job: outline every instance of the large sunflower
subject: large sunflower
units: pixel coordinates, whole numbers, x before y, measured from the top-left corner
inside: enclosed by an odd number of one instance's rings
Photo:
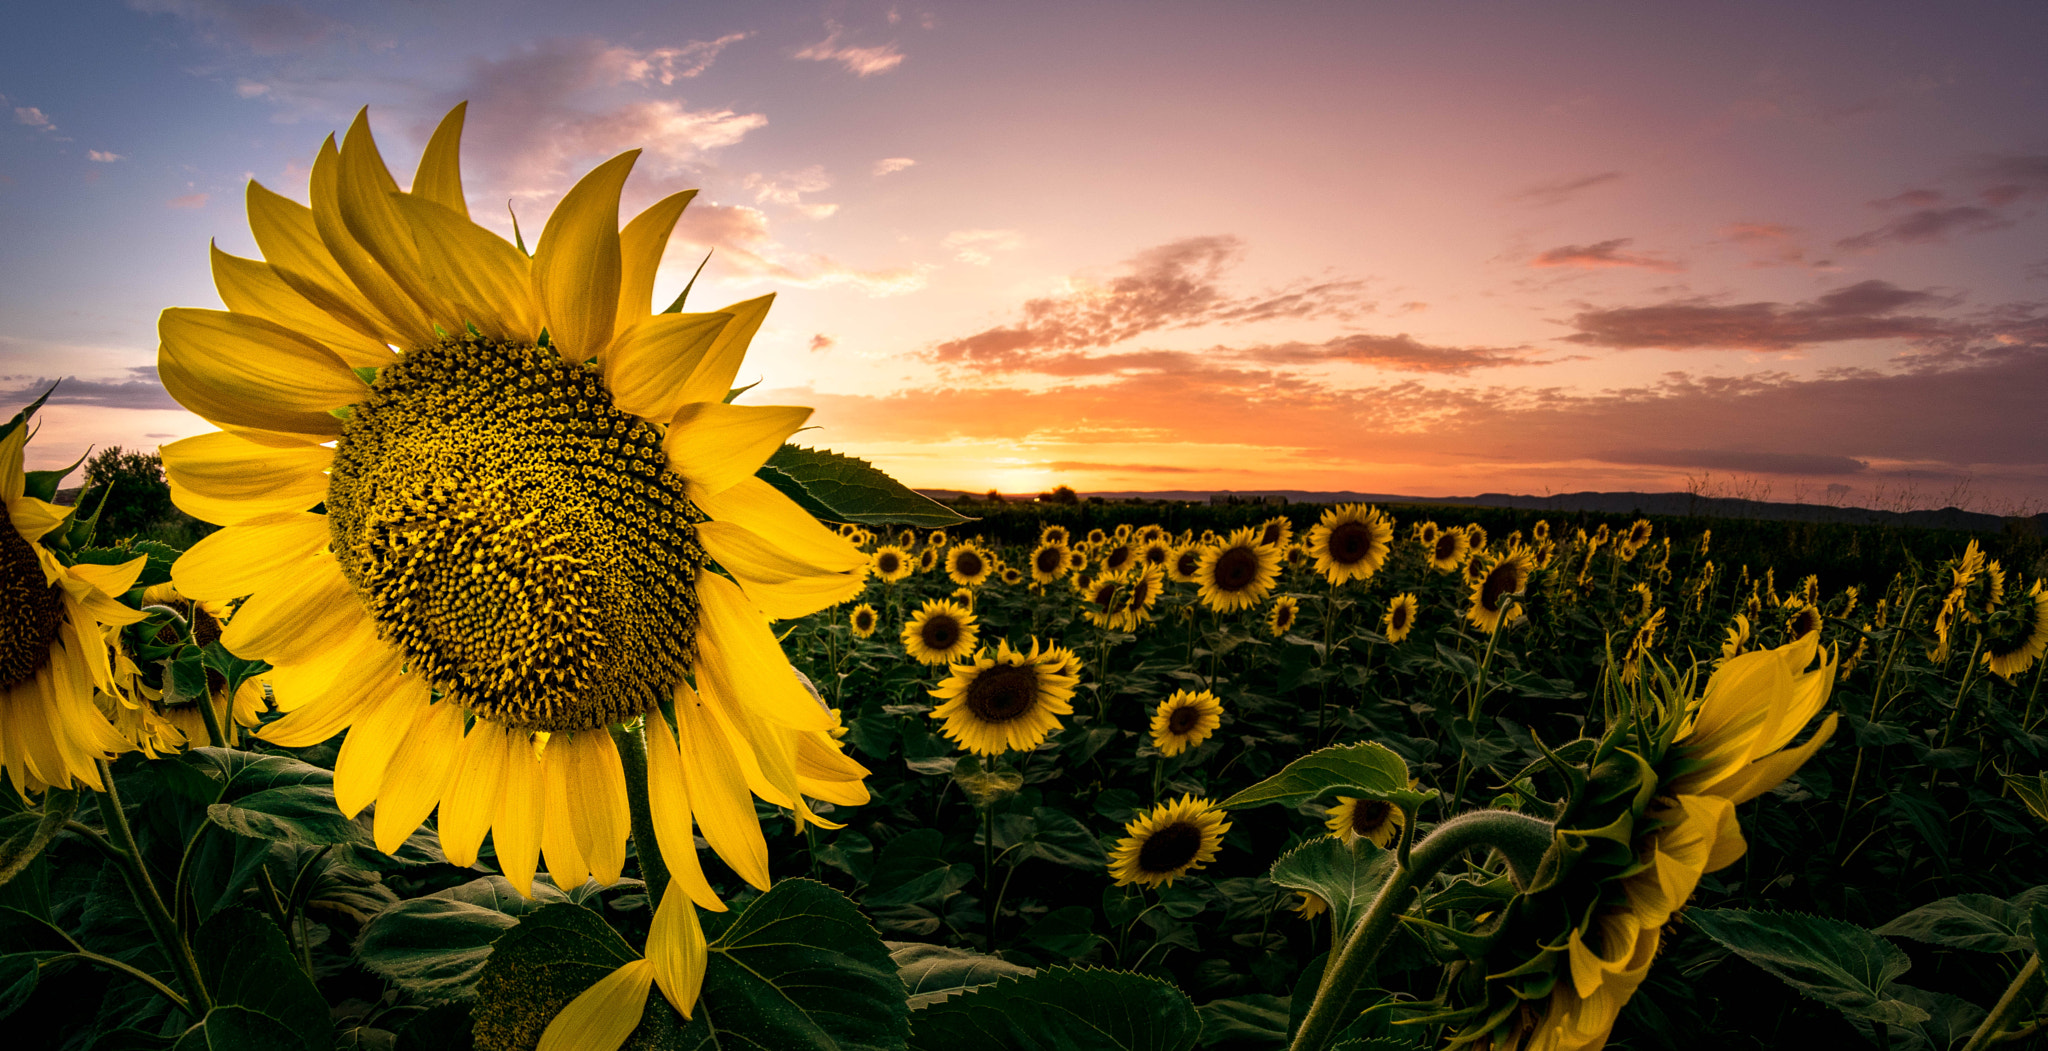
[[[1308,551],[1315,559],[1315,568],[1333,584],[1341,584],[1354,579],[1368,579],[1383,566],[1391,548],[1394,524],[1377,509],[1363,504],[1348,504],[1324,510],[1317,524],[1309,530]]]
[[[1124,836],[1110,854],[1109,873],[1119,885],[1139,884],[1149,888],[1172,884],[1173,880],[1214,860],[1229,824],[1209,800],[1185,795],[1178,801],[1162,804],[1127,823]]]
[[[0,439],[0,501],[4,501],[6,521],[0,521],[0,770],[23,795],[80,784],[103,790],[97,761],[133,748],[95,704],[94,691],[115,692],[116,683],[107,640],[108,629],[140,622],[145,616],[115,599],[132,588],[147,562],[143,556],[120,565],[63,565],[41,539],[70,523],[70,510],[27,495],[24,451],[28,435],[28,412],[16,416]]]
[[[947,664],[975,651],[978,632],[975,615],[971,611],[948,599],[927,600],[905,626],[901,638],[907,652],[921,663],[929,665]]]
[[[964,542],[950,548],[945,554],[947,574],[953,582],[963,587],[975,587],[985,582],[995,570],[994,562],[990,555],[973,542]]]
[[[948,675],[930,694],[943,702],[930,715],[943,721],[942,733],[976,755],[987,756],[1036,749],[1059,724],[1058,716],[1072,713],[1070,700],[1079,678],[1068,670],[1065,652],[1056,648],[1042,651],[1035,639],[1029,652],[1017,650],[1000,640],[993,656],[984,649],[971,661],[953,664]]]
[[[1522,593],[1526,588],[1533,561],[1526,549],[1517,548],[1507,552],[1497,561],[1488,566],[1472,585],[1470,605],[1465,618],[1476,626],[1490,633],[1497,631],[1505,624],[1521,620],[1520,604],[1511,598]]]
[[[1177,690],[1155,708],[1149,727],[1152,745],[1164,756],[1173,757],[1200,745],[1220,726],[1222,711],[1221,703],[1210,690],[1193,691]]]
[[[1203,551],[1197,574],[1201,600],[1212,609],[1225,613],[1256,606],[1271,589],[1278,577],[1280,554],[1276,548],[1259,544],[1253,529],[1240,529],[1233,532],[1226,542]]]
[[[174,499],[188,512],[226,527],[193,547],[173,568],[179,591],[200,601],[247,597],[220,641],[240,657],[266,661],[281,717],[260,736],[291,748],[347,732],[334,775],[337,803],[351,816],[376,801],[375,842],[393,851],[439,806],[439,841],[451,863],[469,867],[490,831],[501,871],[525,894],[541,858],[559,886],[618,879],[629,833],[628,788],[610,729],[645,721],[652,821],[680,889],[660,903],[647,961],[667,997],[687,1011],[702,975],[703,937],[690,904],[723,908],[696,865],[692,825],[741,877],[767,887],[766,851],[752,796],[816,822],[805,798],[862,803],[864,771],[833,744],[830,713],[801,685],[767,623],[826,608],[859,592],[866,557],[754,474],[811,410],[727,404],[734,377],[771,297],[708,313],[652,313],[656,266],[689,193],[668,196],[620,229],[617,203],[637,150],[600,165],[565,194],[529,255],[469,219],[456,158],[464,110],[458,105],[432,135],[409,192],[398,190],[360,113],[338,149],[330,137],[312,162],[309,208],[251,183],[247,202],[262,261],[212,254],[225,311],[172,308],[161,317],[160,379],[178,401],[224,429],[164,447]]]

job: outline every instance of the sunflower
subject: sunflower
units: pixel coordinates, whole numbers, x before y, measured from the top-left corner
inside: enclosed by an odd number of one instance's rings
[[[1071,543],[1069,532],[1064,525],[1050,524],[1042,528],[1039,540],[1040,544],[1054,544],[1065,546]]]
[[[144,556],[119,565],[63,565],[41,539],[69,525],[71,511],[28,495],[23,464],[31,408],[16,416],[0,438],[0,500],[5,502],[6,520],[0,522],[0,770],[23,795],[80,784],[103,790],[97,761],[133,748],[95,704],[94,690],[113,692],[116,686],[107,639],[108,630],[139,622],[145,616],[115,599],[130,590],[146,565]]]
[[[1175,552],[1174,547],[1163,538],[1156,537],[1149,540],[1141,541],[1138,558],[1143,564],[1160,568],[1164,571],[1171,561]]]
[[[1507,551],[1497,562],[1492,563],[1472,586],[1470,604],[1465,617],[1469,622],[1490,633],[1496,632],[1505,624],[1521,620],[1520,604],[1509,597],[1521,594],[1526,588],[1531,568],[1531,560],[1525,548]]]
[[[1012,566],[1003,566],[999,572],[999,579],[1007,586],[1015,586],[1020,584],[1024,579],[1023,572]]]
[[[952,664],[947,677],[929,694],[942,702],[929,716],[943,720],[942,733],[976,755],[991,756],[1010,751],[1029,751],[1038,747],[1059,724],[1057,716],[1072,713],[1070,700],[1079,677],[1068,670],[1066,652],[1057,648],[1042,651],[1034,638],[1030,652],[1017,650],[1000,640],[993,656],[984,648],[973,660]]]
[[[867,638],[873,635],[878,625],[878,613],[871,604],[861,603],[851,611],[849,621],[854,634],[860,638]]]
[[[1108,535],[1100,528],[1093,528],[1088,533],[1086,539],[1086,543],[1092,547],[1098,547],[1106,543],[1108,539]]]
[[[1284,549],[1293,540],[1294,530],[1291,522],[1286,516],[1276,516],[1266,520],[1258,528],[1258,543]]]
[[[950,544],[950,538],[943,530],[935,529],[926,536],[926,545],[935,548],[943,550]]]
[[[1425,521],[1416,525],[1413,530],[1413,537],[1416,542],[1426,549],[1433,549],[1442,532],[1438,524],[1433,521]]]
[[[1192,544],[1175,548],[1166,565],[1168,577],[1178,583],[1196,583],[1204,551],[1201,547]]]
[[[242,730],[259,727],[262,713],[268,708],[266,690],[256,678],[244,679],[230,696],[225,678],[211,668],[205,669],[207,697],[177,697],[167,704],[164,690],[152,686],[139,674],[120,674],[121,665],[135,667],[123,643],[114,637],[120,702],[150,711],[152,719],[114,718],[116,726],[144,752],[163,744],[152,723],[160,723],[175,731],[176,747],[209,744],[209,732],[202,704],[212,706],[214,724],[224,732],[228,746],[238,746]],[[171,583],[144,588],[141,604],[163,606],[181,615],[190,628],[192,642],[201,648],[218,640],[233,614],[227,603],[214,601],[197,602],[184,598]],[[178,624],[167,621],[152,641],[159,646],[173,648],[185,637]],[[102,710],[109,710],[111,698],[101,701]]]
[[[1213,529],[1205,528],[1199,536],[1199,542],[1205,546],[1212,546],[1220,543],[1221,539]]]
[[[920,572],[930,572],[936,569],[939,564],[940,550],[933,548],[924,548],[916,558],[917,567]]]
[[[1418,603],[1413,593],[1405,593],[1391,599],[1382,622],[1382,630],[1390,643],[1399,643],[1412,631],[1418,611]]]
[[[1651,588],[1646,583],[1638,582],[1631,586],[1630,593],[1637,605],[1636,611],[1630,615],[1630,620],[1639,619],[1649,614],[1654,604],[1654,596]]]
[[[1100,564],[1105,572],[1118,573],[1138,562],[1138,552],[1136,546],[1127,540],[1120,539],[1101,555]]]
[[[1786,604],[1793,609],[1787,623],[1787,636],[1792,639],[1797,639],[1810,634],[1818,634],[1824,623],[1823,616],[1818,608],[1799,599],[1790,599]]]
[[[1289,908],[1298,913],[1303,920],[1311,920],[1327,911],[1329,907],[1328,901],[1313,892],[1298,890],[1294,892],[1299,900]]]
[[[897,535],[896,544],[907,550],[917,546],[917,535],[914,529],[909,527],[903,527]]]
[[[1624,678],[1633,679],[1641,667],[1641,662],[1655,644],[1656,636],[1664,621],[1665,609],[1659,608],[1638,626],[1631,636],[1630,641],[1624,653],[1622,673]]]
[[[1129,574],[1129,588],[1124,607],[1125,621],[1124,631],[1135,630],[1137,625],[1151,618],[1151,612],[1164,588],[1163,574],[1159,568],[1141,565],[1133,568]]]
[[[1126,824],[1126,837],[1119,840],[1110,855],[1109,872],[1118,885],[1138,884],[1150,888],[1171,884],[1173,880],[1214,860],[1229,824],[1209,800],[1186,795],[1179,800],[1157,806]]]
[[[994,564],[991,557],[977,545],[971,542],[964,542],[945,552],[947,573],[954,583],[963,587],[976,587],[985,582],[994,571]]]
[[[1233,532],[1227,542],[1204,550],[1197,573],[1201,600],[1213,610],[1226,613],[1256,606],[1278,580],[1279,552],[1271,547],[1258,544],[1252,529],[1240,529]]]
[[[1631,560],[1651,541],[1654,526],[1646,519],[1639,518],[1633,522],[1626,532],[1618,538],[1617,546],[1624,562]]]
[[[1138,528],[1133,535],[1135,540],[1142,545],[1166,540],[1166,532],[1163,527],[1156,524],[1152,524]]]
[[[1033,551],[1031,557],[1031,576],[1034,582],[1042,585],[1053,583],[1072,568],[1073,555],[1063,539],[1056,541],[1043,539]]]
[[[1283,636],[1294,626],[1298,614],[1297,601],[1288,595],[1276,598],[1267,615],[1267,626],[1271,635],[1276,638]]]
[[[2029,591],[2000,618],[2004,622],[1993,621],[1993,631],[1987,632],[1985,649],[1982,659],[1991,671],[2008,680],[2024,672],[2048,650],[2048,591],[2038,579]]]
[[[1328,810],[1326,824],[1332,834],[1348,846],[1363,838],[1377,847],[1385,848],[1399,835],[1406,822],[1406,816],[1402,808],[1386,801],[1361,799],[1339,795],[1337,804]]]
[[[1200,745],[1221,725],[1222,705],[1210,690],[1193,691],[1178,690],[1157,705],[1150,724],[1151,743],[1165,757],[1175,757]]]
[[[955,589],[948,597],[958,603],[970,613],[974,611],[975,598],[976,592],[971,588],[962,586]]]
[[[1309,530],[1308,551],[1315,557],[1315,568],[1334,585],[1371,578],[1384,564],[1391,549],[1394,525],[1378,509],[1360,504],[1346,504],[1324,510],[1317,523]]]
[[[1725,632],[1721,650],[1722,660],[1731,659],[1743,653],[1749,644],[1751,636],[1751,623],[1749,617],[1743,614],[1736,614],[1732,622]]]
[[[882,545],[871,554],[871,564],[873,573],[886,583],[892,583],[910,576],[915,570],[916,563],[903,548],[893,545]]]
[[[1431,568],[1440,573],[1448,573],[1460,569],[1470,557],[1471,545],[1467,535],[1458,529],[1441,530],[1429,547],[1429,561]]]
[[[1462,530],[1466,535],[1470,550],[1477,552],[1482,551],[1486,548],[1488,541],[1488,534],[1484,527],[1475,522],[1465,525]]]
[[[978,635],[975,614],[948,599],[928,599],[911,618],[902,633],[902,641],[910,656],[927,665],[947,664],[974,652]]]
[[[708,313],[653,313],[652,290],[663,247],[690,194],[670,195],[620,229],[617,204],[637,151],[609,160],[574,185],[548,220],[531,256],[469,219],[456,157],[465,108],[458,106],[431,137],[410,192],[399,192],[360,113],[337,150],[331,137],[312,162],[310,208],[250,184],[251,229],[267,260],[212,256],[226,311],[169,309],[160,321],[162,384],[183,404],[223,429],[163,448],[174,499],[189,513],[227,527],[197,543],[172,570],[179,591],[200,600],[246,599],[220,641],[240,658],[265,661],[282,716],[259,735],[288,748],[346,733],[334,775],[337,804],[351,817],[375,801],[374,841],[392,852],[439,806],[439,843],[452,864],[471,866],[488,832],[504,875],[524,895],[542,858],[558,886],[617,881],[627,854],[630,791],[611,731],[644,722],[652,825],[682,893],[664,897],[654,918],[648,955],[618,973],[648,975],[681,1011],[693,1005],[705,955],[694,907],[724,908],[697,866],[693,825],[742,878],[765,889],[770,878],[753,796],[818,823],[805,799],[861,803],[865,771],[832,744],[830,714],[799,681],[767,623],[822,610],[859,593],[866,557],[755,474],[811,410],[728,404],[734,377],[771,301],[767,296]]]
[[[1133,534],[1133,527],[1127,523],[1118,524],[1114,529],[1113,534],[1117,542],[1129,542]]]
[[[1551,526],[1547,520],[1538,520],[1531,529],[1531,538],[1539,544],[1548,542],[1551,537]]]

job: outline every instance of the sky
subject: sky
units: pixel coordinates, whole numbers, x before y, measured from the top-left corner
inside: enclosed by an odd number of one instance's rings
[[[30,451],[31,467],[62,466],[95,447],[144,448],[213,429],[172,401],[155,379],[157,314],[167,306],[217,307],[206,246],[256,257],[242,204],[250,180],[303,202],[312,156],[363,107],[401,183],[442,114],[467,100],[463,177],[472,216],[510,238],[514,215],[530,239],[576,177],[621,150],[644,149],[625,192],[627,216],[676,189],[700,189],[671,241],[655,294],[665,302],[702,266],[690,309],[777,294],[742,374],[753,403],[815,406],[804,442],[868,458],[911,485],[980,491],[1349,490],[1426,496],[1668,490],[1897,508],[1956,505],[2007,514],[2048,508],[2048,124],[2048,5],[1979,3],[1140,3],[452,3],[433,0],[78,0],[13,8],[0,51],[0,416],[61,380]]]

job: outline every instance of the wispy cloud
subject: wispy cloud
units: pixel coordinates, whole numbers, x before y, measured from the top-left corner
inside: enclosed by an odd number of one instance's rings
[[[1685,269],[1682,264],[1667,258],[1624,250],[1633,242],[1631,238],[1618,238],[1585,245],[1565,245],[1547,250],[1537,255],[1529,264],[1534,267],[1613,268],[1637,268],[1663,272],[1678,272]]]
[[[814,165],[799,171],[781,173],[772,177],[757,173],[748,174],[743,181],[743,187],[754,191],[756,203],[773,203],[787,206],[812,219],[823,219],[837,212],[838,205],[829,203],[807,203],[802,200],[802,194],[822,192],[832,186],[832,180],[821,166]]]
[[[791,249],[771,235],[767,215],[752,206],[700,202],[688,207],[675,231],[679,240],[718,252],[722,273],[730,276],[763,278],[789,285],[813,288],[836,286],[852,286],[872,296],[889,296],[911,292],[924,286],[928,266],[866,268],[850,265],[828,255]]]
[[[51,405],[82,405],[118,409],[164,409],[177,410],[183,408],[161,387],[155,366],[136,366],[126,370],[131,378],[111,381],[80,380],[73,375],[61,378],[37,377],[10,387],[0,387],[0,405],[24,404],[56,385],[48,401]]]
[[[1593,188],[1614,182],[1622,178],[1622,173],[1615,170],[1537,184],[1510,196],[1509,201],[1540,207],[1554,206],[1570,200]]]
[[[893,44],[868,47],[843,46],[838,43],[844,31],[842,26],[828,22],[828,34],[824,40],[807,46],[794,53],[793,58],[808,61],[837,62],[858,76],[864,77],[892,70],[906,58]]]
[[[48,115],[36,107],[14,107],[13,111],[17,123],[41,130],[50,131],[56,130],[56,126]]]
[[[145,13],[172,15],[193,24],[201,39],[218,45],[242,47],[259,54],[274,55],[304,50],[346,30],[345,24],[310,10],[304,5],[276,0],[129,0],[130,8]]]
[[[996,252],[1016,250],[1023,244],[1022,234],[1014,230],[969,229],[950,232],[941,241],[941,246],[953,252],[956,261],[981,266],[991,263]]]
[[[876,161],[872,169],[872,174],[877,177],[888,175],[910,168],[917,163],[914,159],[905,157],[891,157]]]
[[[1836,247],[1851,251],[1865,251],[1887,244],[1919,244],[1944,242],[1950,235],[1979,233],[2011,227],[2015,223],[1989,208],[1973,205],[1960,205],[1951,207],[1919,209],[1877,228],[1837,240]]]
[[[1717,349],[1753,351],[1787,351],[1819,343],[1872,339],[1927,339],[1954,333],[1954,323],[1925,314],[1901,314],[1902,310],[1948,304],[1948,300],[1931,292],[1904,289],[1881,280],[1868,280],[1822,295],[1809,302],[1790,304],[1766,301],[1722,305],[1703,299],[1680,300],[1646,306],[1584,311],[1571,319],[1577,331],[1563,338],[1569,342],[1614,348]]]
[[[1720,232],[1725,240],[1741,246],[1750,254],[1750,267],[1764,267],[1803,265],[1806,261],[1806,249],[1798,242],[1798,229],[1783,224],[1759,222],[1740,222],[1727,225]],[[1815,265],[1826,265],[1824,260]]]
[[[93,162],[108,163],[118,162],[125,159],[125,156],[110,151],[88,150],[88,159]]]
[[[194,210],[202,208],[207,204],[210,195],[203,192],[196,192],[172,198],[165,202],[167,206],[174,209],[187,210]]]
[[[1387,371],[1463,375],[1482,368],[1543,364],[1528,348],[1500,348],[1443,346],[1424,343],[1404,333],[1392,336],[1363,334],[1346,335],[1318,344],[1294,343],[1244,348],[1236,352],[1236,357],[1273,364],[1309,364],[1339,362],[1367,366]]]

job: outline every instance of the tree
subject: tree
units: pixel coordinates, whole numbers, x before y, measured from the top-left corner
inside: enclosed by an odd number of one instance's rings
[[[1080,502],[1077,493],[1071,488],[1065,485],[1060,485],[1055,488],[1050,495],[1050,502],[1061,504],[1076,504]]]
[[[1006,502],[999,490],[991,489],[985,494],[984,498],[985,502],[993,504],[1000,504]]]
[[[159,454],[129,451],[119,446],[111,446],[94,455],[85,466],[84,488],[78,498],[79,515],[88,516],[99,510],[101,516],[95,531],[95,542],[102,544],[124,538],[142,536],[164,539],[180,547],[197,538],[190,535],[199,524],[178,510],[173,504]]]

